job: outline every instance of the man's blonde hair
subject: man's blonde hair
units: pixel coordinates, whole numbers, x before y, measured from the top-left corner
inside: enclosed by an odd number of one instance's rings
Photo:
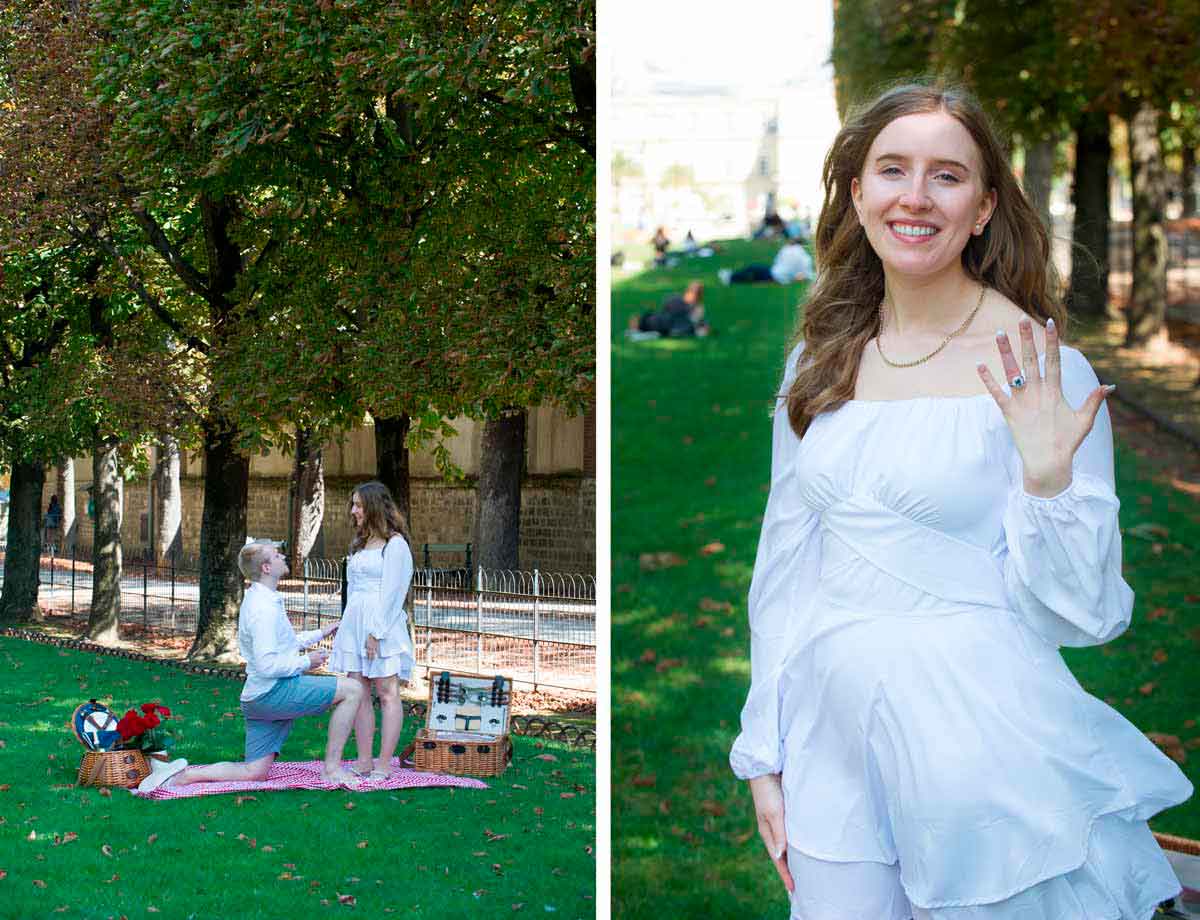
[[[258,581],[261,577],[261,565],[266,562],[269,551],[274,549],[277,545],[274,541],[260,539],[248,543],[239,551],[238,566],[244,577],[251,581]]]

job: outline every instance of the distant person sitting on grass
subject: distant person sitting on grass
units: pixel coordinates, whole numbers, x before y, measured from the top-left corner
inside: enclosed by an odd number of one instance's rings
[[[813,261],[805,247],[798,242],[791,242],[780,248],[771,266],[755,263],[736,270],[722,269],[718,272],[719,277],[724,285],[746,283],[772,283],[784,285],[811,279],[813,275]]]
[[[627,336],[634,339],[665,337],[678,338],[708,336],[712,330],[706,320],[703,302],[703,284],[699,282],[690,282],[682,295],[673,295],[665,300],[660,310],[647,312],[630,318]]]
[[[163,786],[180,786],[199,782],[264,781],[296,717],[319,714],[333,706],[321,780],[341,786],[357,786],[360,780],[341,765],[342,754],[362,698],[362,685],[354,679],[311,675],[304,673],[325,663],[329,655],[322,650],[302,651],[336,632],[338,624],[296,634],[286,614],[282,596],[276,591],[280,579],[289,572],[287,562],[274,542],[261,540],[248,543],[240,552],[237,565],[249,582],[239,612],[238,647],[246,662],[246,681],[240,697],[245,721],[245,762],[226,762],[188,767],[185,759],[172,762],[172,769],[158,770],[139,786],[139,792]]]
[[[655,264],[659,266],[665,265],[670,244],[670,240],[664,226],[658,226],[652,239],[652,244],[655,250]]]

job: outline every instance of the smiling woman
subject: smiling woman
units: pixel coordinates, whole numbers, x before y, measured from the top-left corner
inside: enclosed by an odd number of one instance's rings
[[[846,121],[825,163],[825,200],[815,238],[820,274],[806,307],[802,335],[787,362],[774,424],[770,488],[749,596],[752,678],[730,764],[751,786],[761,837],[791,897],[797,920],[1144,920],[1180,886],[1144,822],[1193,791],[1179,769],[1116,712],[1081,690],[1057,649],[1106,643],[1128,627],[1134,594],[1123,579],[1107,395],[1083,355],[1059,342],[1065,316],[1049,277],[1047,233],[1025,199],[977,102],[956,89],[911,84],[892,89]]]

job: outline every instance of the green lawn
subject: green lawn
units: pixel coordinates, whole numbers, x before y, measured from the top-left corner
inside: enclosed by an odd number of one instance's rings
[[[733,242],[713,260],[687,259],[675,268],[613,278],[613,844],[614,914],[629,918],[668,916],[785,917],[786,896],[757,839],[748,790],[728,769],[727,758],[750,677],[745,603],[769,477],[771,403],[802,294],[801,287],[720,286],[715,271],[753,260],[769,262],[777,244]],[[1170,534],[1126,535],[1126,574],[1138,595],[1133,627],[1108,647],[1068,651],[1067,661],[1089,691],[1107,700],[1143,730],[1173,734],[1194,744],[1184,770],[1200,784],[1200,704],[1195,659],[1200,641],[1200,600],[1194,547],[1200,547],[1200,503],[1139,476],[1140,459],[1121,446],[1117,460],[1122,525],[1159,524]],[[707,312],[719,335],[708,339],[629,343],[622,333],[630,316],[654,305],[692,280],[705,281]],[[1157,818],[1157,830],[1200,838],[1200,802],[1195,799]],[[645,571],[638,560],[645,553],[676,553],[685,564]]]
[[[364,915],[444,918],[521,913],[587,919],[595,914],[594,754],[517,736],[514,766],[483,790],[431,788],[369,793],[306,791],[258,793],[241,801],[231,795],[157,802],[137,799],[124,790],[80,789],[73,785],[83,749],[68,726],[75,706],[95,696],[119,712],[148,700],[168,704],[178,717],[176,752],[195,762],[240,758],[244,732],[238,704],[241,682],[186,674],[159,664],[125,660],[0,637],[0,662],[6,677],[0,688],[0,916],[49,917],[60,911],[71,917],[144,916],[270,918],[343,912],[354,904]],[[305,760],[322,757],[327,718],[299,719],[284,749],[284,759]],[[408,719],[402,745],[419,725]]]

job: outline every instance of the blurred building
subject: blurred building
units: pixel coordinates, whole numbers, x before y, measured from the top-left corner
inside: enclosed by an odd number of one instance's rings
[[[814,67],[810,76],[773,86],[749,88],[736,84],[683,82],[658,73],[652,65],[623,63],[614,73],[611,130],[613,157],[612,225],[616,244],[646,239],[661,224],[676,243],[690,229],[699,240],[746,235],[773,205],[785,218],[816,215],[820,206],[820,168],[838,124],[832,88],[826,67]]]

